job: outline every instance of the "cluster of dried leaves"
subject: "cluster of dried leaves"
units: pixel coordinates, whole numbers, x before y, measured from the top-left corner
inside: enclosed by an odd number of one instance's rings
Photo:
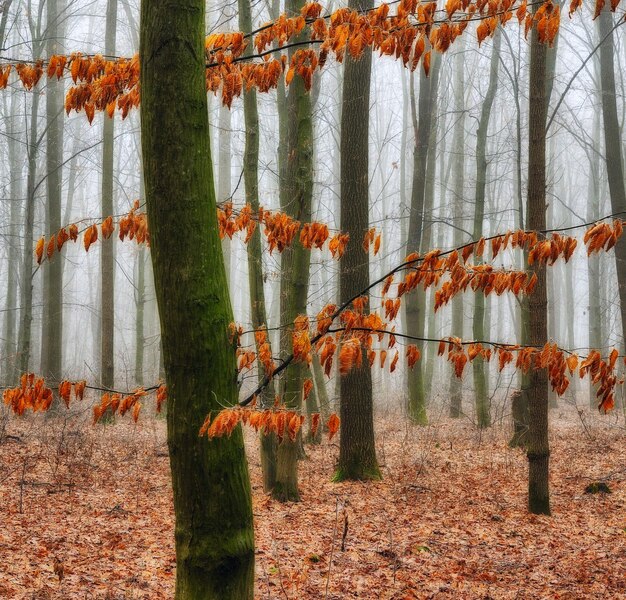
[[[93,409],[93,423],[96,424],[106,414],[113,416],[117,414],[123,417],[126,413],[130,411],[134,422],[137,423],[142,407],[140,399],[145,397],[149,394],[144,388],[135,389],[132,394],[111,393],[107,392],[101,396],[100,403],[95,405]],[[167,386],[163,384],[156,389],[156,413],[160,415],[163,405],[167,399]]]
[[[294,442],[305,421],[304,415],[280,406],[277,399],[276,406],[272,409],[258,410],[254,408],[230,408],[220,411],[212,421],[210,414],[205,420],[200,430],[199,436],[206,435],[211,438],[230,435],[239,424],[246,425],[255,431],[267,434],[274,433],[277,437],[280,444],[286,436]],[[338,416],[333,413],[328,419],[326,425],[329,440],[335,436],[339,429],[340,421]],[[321,414],[314,413],[309,416],[310,421],[309,434],[311,438],[315,438],[321,423]],[[307,379],[304,385],[305,397],[309,394],[313,386],[312,381]]]
[[[317,1],[304,5],[300,15],[292,16],[283,15],[248,36],[238,32],[212,34],[206,40],[206,89],[215,93],[221,91],[222,101],[227,106],[246,89],[255,88],[262,92],[275,88],[282,76],[288,86],[298,74],[306,88],[310,90],[314,71],[323,67],[330,54],[341,63],[347,51],[353,58],[359,58],[367,47],[387,56],[402,60],[404,66],[413,70],[421,63],[427,75],[430,69],[431,51],[444,53],[473,21],[479,21],[476,33],[479,44],[515,16],[527,34],[536,25],[540,41],[551,45],[560,25],[560,5],[547,0],[532,15],[525,0],[447,0],[444,10],[437,10],[436,3],[416,0],[399,0],[395,13],[391,13],[389,4],[384,3],[375,9],[364,12],[342,8],[324,16],[322,7]],[[118,109],[124,119],[140,102],[139,79],[140,68],[138,56],[108,60],[101,55],[88,56],[77,52],[69,55],[53,55],[46,61],[7,63],[0,67],[0,89],[7,87],[12,71],[27,90],[33,89],[46,72],[48,78],[70,76],[74,84],[66,94],[65,111],[84,111],[91,124],[96,111],[105,111],[111,118]],[[288,58],[283,49],[307,40],[312,47],[296,49]],[[570,17],[581,5],[583,0],[570,0]],[[596,0],[596,17],[604,5],[605,0]],[[257,54],[252,57],[243,55],[250,46]],[[620,0],[611,0],[612,11],[617,8]]]
[[[260,207],[255,213],[249,204],[245,204],[242,208],[236,211],[233,207],[232,203],[228,202],[218,208],[218,218],[219,234],[221,239],[227,237],[231,239],[236,232],[245,232],[244,243],[248,243],[252,236],[258,224],[262,223],[264,227],[263,232],[266,237],[270,254],[275,250],[281,253],[298,239],[304,248],[311,249],[322,249],[327,241],[332,258],[338,259],[342,257],[349,239],[349,235],[340,233],[332,236],[327,225],[319,222],[301,223],[283,211],[270,211]],[[364,248],[369,248],[368,240],[372,233],[368,232],[364,240]],[[374,236],[378,239],[376,253],[380,245],[380,233],[377,237],[374,230]]]
[[[134,240],[139,244],[150,244],[146,213],[139,212],[139,201],[135,200],[132,210],[118,220],[119,238],[122,242],[126,239]],[[74,223],[66,227],[61,228],[56,234],[52,234],[49,238],[42,236],[38,241],[35,248],[35,256],[37,263],[41,264],[44,259],[44,254],[48,261],[52,260],[55,252],[60,252],[68,240],[76,242],[81,232],[78,225]],[[88,226],[82,231],[84,248],[87,253],[90,247],[99,240],[98,225],[94,223]],[[108,216],[100,225],[101,239],[106,240],[110,238],[116,227],[113,216]]]
[[[28,410],[34,412],[45,412],[51,409],[54,401],[54,394],[51,388],[47,386],[45,380],[32,373],[22,374],[19,387],[5,389],[3,393],[4,404],[11,409],[14,414],[21,416]],[[102,395],[99,402],[93,406],[93,423],[96,424],[104,414],[124,416],[127,412],[132,411],[133,421],[137,422],[142,407],[140,400],[154,390],[156,401],[155,406],[157,414],[161,412],[163,404],[167,401],[167,388],[165,384],[153,387],[148,391],[143,388],[139,388],[128,394],[107,392]],[[82,401],[87,387],[86,380],[74,382],[63,380],[58,387],[58,396],[69,410],[73,392],[74,400]]]

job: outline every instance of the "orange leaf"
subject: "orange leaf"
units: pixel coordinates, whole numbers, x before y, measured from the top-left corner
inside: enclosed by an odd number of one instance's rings
[[[327,423],[327,427],[329,439],[330,441],[338,431],[340,424],[340,420],[337,415],[333,413],[330,417]]]
[[[35,252],[38,265],[39,264],[41,264],[43,256],[45,245],[45,238],[43,237],[37,241]]]

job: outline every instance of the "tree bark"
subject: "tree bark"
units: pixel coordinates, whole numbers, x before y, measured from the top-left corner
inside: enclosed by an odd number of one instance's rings
[[[254,550],[250,486],[241,429],[237,428],[231,436],[210,440],[197,434],[207,414],[216,414],[223,406],[237,403],[237,391],[235,350],[227,332],[232,316],[218,231],[208,123],[204,48],[205,0],[142,0],[140,42],[142,105],[142,149],[155,285],[161,324],[168,397],[167,429],[174,498],[177,570],[176,599],[251,600],[253,596]]]
[[[600,278],[600,255],[595,254],[587,258],[588,276],[588,299],[589,349],[598,349],[602,347],[601,306],[601,294],[602,290]],[[588,183],[588,195],[586,219],[589,222],[595,222],[600,216],[600,152],[592,150],[589,156],[590,172]],[[601,148],[600,114],[595,112],[592,136],[596,148]],[[596,385],[591,378],[589,384],[589,407],[593,409],[597,407],[596,394]]]
[[[4,363],[4,370],[3,385],[8,386],[17,384],[16,353],[17,349],[16,328],[18,309],[17,299],[18,283],[23,280],[19,254],[20,247],[19,240],[22,217],[22,211],[21,200],[23,191],[22,180],[24,158],[17,128],[19,118],[17,113],[19,102],[16,93],[11,96],[10,114],[7,119],[7,140],[10,175],[10,241],[8,255],[7,290],[4,320],[4,339],[3,343]]]
[[[427,162],[433,117],[431,109],[432,105],[431,87],[436,85],[437,63],[439,62],[436,53],[429,78],[421,68],[418,108],[415,107],[414,93],[412,88],[412,112],[415,135],[414,162],[411,201],[411,210],[407,243],[407,249],[409,253],[422,250],[421,246],[424,217],[424,208]],[[422,425],[427,424],[426,404],[423,367],[422,361],[418,361],[408,373],[408,384],[409,388],[407,413],[412,422]],[[423,290],[418,289],[408,293],[405,301],[407,332],[412,337],[420,338],[424,336],[425,314],[425,294]],[[422,352],[424,344],[415,342]]]
[[[340,261],[340,303],[345,303],[361,291],[370,286],[369,255],[364,251],[361,243],[369,227],[369,114],[371,70],[371,51],[368,47],[358,61],[346,55],[344,69],[341,120],[341,176],[340,183],[341,209],[340,230],[350,235],[350,241]],[[361,368],[354,368],[340,379],[340,409],[341,421],[339,462],[334,476],[334,481],[380,479],[381,475],[376,456],[373,417],[372,375],[367,356],[367,348],[361,347],[363,359]],[[373,0],[350,0],[349,7],[354,10],[364,11],[373,8]]]
[[[313,139],[311,97],[305,89],[303,79],[297,73],[290,84],[287,98],[286,177],[284,184],[283,211],[302,223],[311,221],[311,212],[313,185]],[[281,314],[286,333],[283,337],[285,343],[281,350],[281,355],[290,354],[292,350],[291,330],[296,317],[307,312],[307,302],[309,278],[310,253],[297,238],[292,245],[283,252],[281,264]],[[275,498],[284,501],[296,501],[300,499],[297,480],[297,466],[300,440],[292,441],[286,436],[278,447],[276,480],[272,493]],[[303,382],[309,367],[302,363],[292,363],[285,372],[283,380],[283,403],[286,407],[297,410],[301,407]],[[300,14],[305,0],[287,0],[286,11],[289,15]],[[306,28],[295,41],[302,41],[306,35]],[[290,55],[295,51],[290,48]]]
[[[598,28],[600,39],[605,39],[600,48],[600,78],[602,98],[602,112],[604,128],[605,148],[605,154],[612,213],[621,213],[622,219],[626,210],[626,193],[621,142],[621,130],[618,117],[616,95],[614,63],[614,55],[615,49],[612,29],[614,24],[608,3],[602,11],[598,19]],[[615,256],[620,304],[620,313],[622,324],[622,339],[626,341],[626,241],[623,236],[617,242],[615,249]]]
[[[546,97],[546,56],[547,46],[539,42],[537,28],[533,27],[531,37],[529,83],[529,148],[527,216],[528,229],[537,232],[546,229],[546,164],[545,159],[546,127],[548,103]],[[528,405],[528,431],[526,448],[529,465],[528,488],[528,505],[530,512],[537,514],[550,514],[549,488],[548,390],[547,370],[543,369],[533,369],[530,374],[527,393]],[[545,267],[536,263],[528,269],[537,275],[538,283],[528,299],[528,344],[540,348],[547,342],[547,292]]]
[[[485,193],[488,165],[486,153],[487,149],[487,137],[493,104],[497,90],[498,80],[498,68],[500,56],[501,33],[496,31],[493,40],[488,88],[482,105],[476,140],[476,181],[473,238],[478,241],[484,234],[483,229],[485,206]],[[481,357],[477,356],[472,363],[473,371],[476,416],[477,426],[481,429],[491,426],[488,381],[485,363]],[[475,295],[473,322],[473,336],[475,340],[485,340],[485,295],[479,290]]]
[[[144,361],[145,329],[144,325],[145,315],[146,294],[145,275],[145,267],[147,251],[143,247],[139,247],[136,258],[137,267],[136,272],[136,288],[135,292],[136,304],[135,354],[135,379],[136,385],[142,386],[144,382]]]
[[[220,105],[218,110],[219,116],[218,147],[218,185],[217,198],[218,202],[225,202],[231,197],[231,174],[232,170],[231,159],[231,114],[230,109],[226,106]],[[222,249],[227,278],[229,286],[231,277],[231,240],[227,235],[222,240]]]
[[[243,92],[245,132],[245,144],[243,162],[246,201],[251,207],[253,212],[257,212],[259,207],[258,163],[259,157],[259,121],[256,90],[252,88]],[[255,230],[247,245],[248,270],[252,326],[255,330],[268,325],[264,289],[264,281],[262,257],[262,242],[259,224]],[[272,490],[276,477],[276,438],[274,434],[265,435],[262,431],[260,435],[261,454],[264,488],[266,492]],[[247,33],[252,32],[252,21],[250,0],[239,0],[239,25],[242,32]],[[276,392],[272,381],[264,390],[261,400],[262,406],[271,406]],[[265,371],[261,362],[257,361],[259,382],[265,378]],[[245,51],[246,56],[252,54],[252,49],[250,45]]]
[[[61,211],[63,176],[63,83],[51,77],[46,84],[46,184],[47,192],[46,211],[47,235],[56,234],[61,227]],[[41,356],[41,372],[54,390],[62,378],[63,307],[62,300],[63,283],[62,254],[56,252],[49,263],[45,265],[43,273],[44,279],[43,312]],[[46,0],[46,51],[49,56],[62,53],[62,29],[59,25],[62,18],[63,4],[62,0]]]
[[[463,243],[463,235],[460,228],[463,222],[465,151],[465,66],[464,39],[462,36],[458,41],[457,53],[455,57],[455,105],[454,150],[454,159],[453,163],[454,177],[453,197],[454,201],[453,210],[455,228],[453,234],[453,246],[458,247]],[[461,379],[456,377],[451,369],[450,382],[450,417],[459,418],[462,414],[462,386]],[[463,299],[461,295],[457,295],[452,300],[451,305],[452,319],[450,336],[463,338]]]
[[[28,162],[23,254],[22,254],[20,302],[20,320],[18,334],[17,375],[28,372],[31,358],[31,348],[33,296],[33,264],[35,201],[37,186],[36,180],[37,172],[37,160],[41,143],[38,126],[40,94],[35,92],[32,96],[30,116],[30,129],[28,133],[27,152]],[[37,59],[41,55],[42,47],[40,30],[41,14],[40,10],[36,27],[31,21],[31,32],[33,36],[33,58]]]
[[[101,383],[103,387],[110,388],[114,387],[115,299],[115,270],[114,245],[115,235],[108,240],[103,241],[101,249]],[[102,159],[103,163],[102,182],[102,218],[105,219],[114,214],[114,188],[113,184],[114,156],[114,120],[105,113],[103,117],[103,150]],[[108,0],[107,5],[105,40],[105,51],[107,55],[114,55],[116,44],[117,12],[117,0]]]

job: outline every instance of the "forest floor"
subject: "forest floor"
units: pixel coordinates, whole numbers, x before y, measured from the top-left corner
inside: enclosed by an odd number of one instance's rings
[[[253,434],[247,433],[254,497],[257,553],[255,598],[291,600],[309,599],[516,598],[626,598],[626,432],[623,413],[602,417],[568,407],[551,411],[551,467],[552,517],[528,515],[525,506],[527,464],[524,453],[507,447],[508,428],[500,425],[479,434],[469,422],[437,418],[429,428],[408,427],[399,416],[378,417],[378,453],[384,476],[381,483],[330,483],[338,451],[336,440],[307,448],[309,458],[300,464],[302,503],[282,505],[262,492],[258,453]],[[172,599],[175,575],[172,504],[164,420],[141,417],[138,426],[125,419],[112,426],[90,426],[86,415],[55,419],[31,418],[9,421],[0,441],[0,599]],[[585,486],[596,480],[606,481],[613,493],[585,494]]]

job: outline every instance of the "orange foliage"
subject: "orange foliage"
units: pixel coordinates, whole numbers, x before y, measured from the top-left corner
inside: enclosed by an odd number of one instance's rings
[[[432,51],[444,53],[465,30],[471,21],[478,20],[477,35],[479,44],[494,33],[498,25],[505,25],[515,13],[520,24],[524,23],[525,35],[535,24],[541,42],[553,44],[560,22],[560,8],[550,0],[546,0],[533,16],[528,13],[526,0],[516,4],[514,0],[447,0],[444,11],[437,11],[436,3],[422,3],[417,0],[400,0],[393,15],[388,4],[382,4],[374,10],[361,12],[343,7],[328,15],[322,16],[322,7],[317,1],[304,5],[300,15],[288,16],[284,14],[259,29],[251,39],[239,32],[212,34],[205,39],[206,91],[221,92],[222,102],[230,107],[234,98],[253,88],[265,92],[276,87],[283,75],[288,86],[297,76],[309,90],[314,71],[323,67],[331,54],[340,63],[347,52],[354,58],[359,58],[366,48],[401,61],[405,67],[415,70],[421,60],[425,73],[429,73]],[[97,111],[106,112],[111,118],[118,110],[123,118],[140,103],[138,56],[108,60],[101,55],[88,56],[77,52],[69,55],[49,56],[45,73],[48,78],[70,76],[74,84],[67,92],[65,104],[66,111],[84,111],[91,124]],[[0,88],[6,88],[13,69],[25,89],[32,90],[44,74],[44,60],[33,63],[7,64],[0,68]],[[304,34],[310,41],[310,47],[296,49],[288,58],[282,49]],[[570,0],[569,16],[581,6],[581,0]],[[244,52],[250,45],[259,56],[245,57]],[[604,0],[596,0],[596,17],[604,4]],[[276,47],[280,57],[272,58],[271,46]],[[620,0],[611,0],[611,9],[615,10]]]
[[[125,216],[120,219],[118,224],[119,232],[119,239],[123,241],[127,238],[141,244],[145,243],[149,245],[149,237],[146,214],[139,212],[139,201],[135,201],[132,209]],[[35,250],[36,263],[41,264],[45,255],[50,262],[55,252],[60,252],[64,245],[69,240],[76,242],[79,236],[78,224],[72,224],[66,228],[61,228],[56,234],[52,234],[47,240],[44,236],[38,240]],[[83,241],[84,249],[88,252],[92,245],[99,240],[98,225],[94,223],[86,227],[83,233]],[[113,217],[109,215],[100,225],[103,240],[109,239],[116,228]]]
[[[280,442],[286,437],[294,442],[305,420],[304,416],[294,411],[277,408],[264,410],[248,409],[237,407],[223,409],[213,418],[208,415],[199,431],[199,435],[214,438],[232,434],[236,427],[241,424],[250,426],[257,431],[276,434]],[[333,437],[339,426],[339,418],[335,415],[331,415],[328,426],[329,440]],[[320,414],[316,413],[311,416],[311,431],[314,436],[319,426]]]
[[[246,231],[244,243],[249,241],[258,223],[264,224],[263,232],[267,239],[270,255],[275,249],[282,252],[293,244],[297,236],[303,246],[308,249],[322,249],[325,243],[330,239],[329,248],[333,257],[339,258],[343,251],[337,255],[337,250],[332,248],[338,244],[337,237],[331,239],[328,225],[319,222],[301,223],[283,212],[266,210],[261,207],[255,215],[249,204],[245,205],[236,213],[230,201],[217,208],[219,232],[221,238],[227,237],[231,239],[236,232]],[[347,241],[347,235],[343,241],[344,248]]]

